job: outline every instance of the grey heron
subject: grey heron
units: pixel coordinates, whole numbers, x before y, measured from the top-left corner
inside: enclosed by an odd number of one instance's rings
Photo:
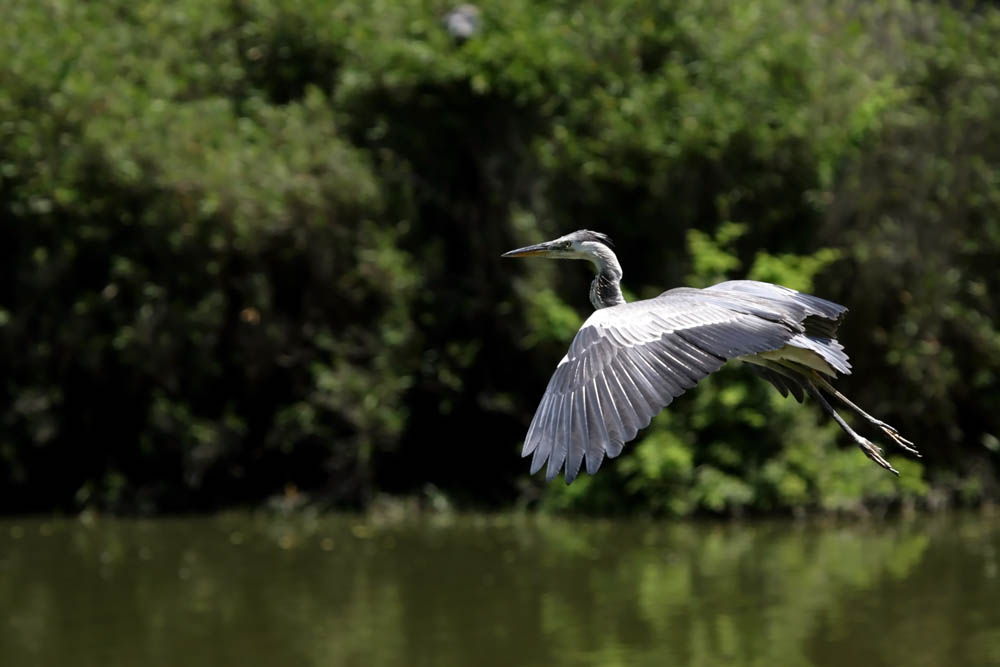
[[[822,395],[826,391],[909,453],[919,456],[918,450],[893,427],[865,412],[831,385],[830,380],[851,372],[848,357],[835,335],[847,307],[776,284],[746,280],[727,281],[702,289],[682,287],[669,290],[654,298],[626,303],[620,287],[622,269],[606,235],[581,229],[554,240],[509,251],[501,256],[588,260],[597,271],[589,292],[594,311],[580,328],[548,384],[525,437],[522,456],[532,456],[531,474],[547,463],[546,478],[551,481],[563,468],[567,484],[575,479],[584,463],[588,474],[595,474],[606,456],[613,459],[666,405],[732,358],[746,362],[784,396],[792,395],[800,402],[809,394],[876,464],[898,475],[879,447],[853,430]]]

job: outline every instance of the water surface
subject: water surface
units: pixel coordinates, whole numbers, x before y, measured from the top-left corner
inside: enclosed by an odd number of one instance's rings
[[[1000,521],[987,517],[937,517],[857,524],[775,522],[730,524],[462,516],[383,522],[343,516],[284,519],[222,515],[214,518],[163,520],[8,520],[0,522],[0,666],[144,666],[411,665],[852,665],[1000,665]]]

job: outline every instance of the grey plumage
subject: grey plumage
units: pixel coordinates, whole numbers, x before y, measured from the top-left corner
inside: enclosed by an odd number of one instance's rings
[[[450,11],[445,15],[444,20],[445,27],[451,36],[457,40],[462,41],[468,40],[475,35],[479,31],[481,22],[480,11],[475,5],[469,4],[461,4]]]
[[[723,283],[707,290],[675,289],[649,300],[613,306],[595,311],[582,326],[553,375],[526,438],[522,455],[533,454],[532,473],[548,461],[547,477],[553,478],[564,464],[568,482],[575,478],[584,459],[589,473],[594,474],[605,455],[615,456],[661,409],[731,358],[779,349],[805,330],[802,324],[809,301],[802,305],[791,299],[756,295],[729,289]],[[606,425],[611,424],[606,439],[603,431],[572,427],[587,421],[582,415],[589,412]],[[815,349],[825,350],[824,344],[817,339]],[[610,452],[606,445],[614,442]]]
[[[605,235],[582,230],[553,241],[512,251],[504,256],[538,255],[559,258],[586,259],[594,264],[597,274],[590,294],[596,310],[581,327],[552,377],[526,434],[522,455],[531,457],[531,473],[546,467],[546,479],[553,479],[562,468],[569,484],[583,467],[594,475],[605,457],[614,458],[658,412],[706,376],[733,358],[743,360],[784,395],[792,394],[798,401],[822,388],[843,401],[912,454],[917,451],[890,426],[866,414],[833,389],[824,377],[850,373],[849,359],[835,336],[846,307],[778,285],[754,281],[728,281],[704,289],[676,288],[651,299],[625,304],[620,291],[621,269]],[[837,420],[871,459],[895,473],[877,447],[851,430],[824,400],[819,404]]]

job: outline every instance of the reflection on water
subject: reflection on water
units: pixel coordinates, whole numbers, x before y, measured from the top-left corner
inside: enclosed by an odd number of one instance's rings
[[[725,524],[563,520],[525,517],[455,517],[379,525],[354,517],[273,519],[227,516],[218,518],[145,521],[0,521],[0,599],[5,607],[0,629],[0,665],[186,665],[631,665],[1000,665],[1000,529],[992,518],[941,517],[859,525],[776,523]]]

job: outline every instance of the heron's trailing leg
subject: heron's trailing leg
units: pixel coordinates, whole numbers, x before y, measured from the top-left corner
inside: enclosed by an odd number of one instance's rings
[[[869,414],[859,407],[831,385],[828,381],[817,374],[815,379],[822,388],[835,397],[870,423],[877,427],[891,439],[900,447],[906,451],[918,457],[922,456],[915,447],[914,443],[901,436],[894,427],[880,420]]]
[[[832,407],[822,395],[818,388],[811,382],[804,382],[806,390],[820,405],[856,443],[863,452],[873,461],[887,470],[897,475],[899,474],[883,456],[879,447],[854,431]]]

